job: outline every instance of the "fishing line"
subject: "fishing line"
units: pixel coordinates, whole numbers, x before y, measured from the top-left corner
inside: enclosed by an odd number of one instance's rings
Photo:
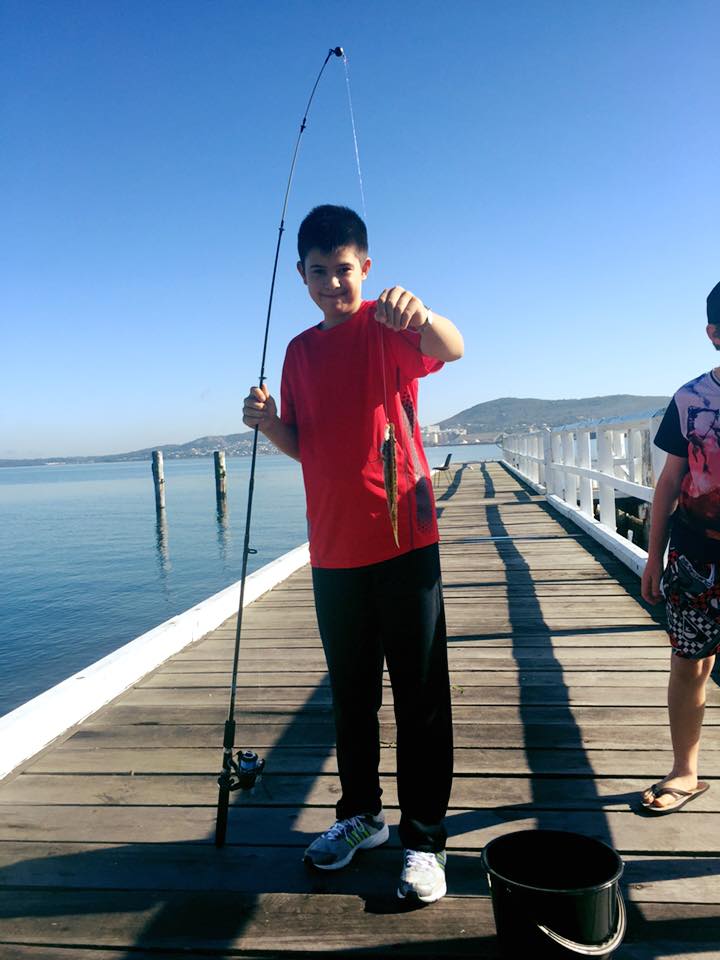
[[[216,822],[215,843],[218,848],[224,845],[226,834],[230,791],[252,788],[264,765],[254,752],[248,750],[238,752],[236,761],[233,757],[236,724],[234,719],[237,690],[237,678],[246,580],[249,555],[258,552],[249,546],[258,440],[258,427],[255,425],[251,457],[238,615],[236,627],[229,710],[224,729],[222,771],[218,778],[219,791]],[[285,227],[285,217],[302,135],[307,125],[307,119],[313,99],[326,65],[332,56],[344,58],[344,51],[340,46],[329,50],[312,88],[296,140],[283,202],[274,259],[265,327],[259,383],[260,388],[264,386],[268,338],[280,248]]]
[[[343,52],[343,59],[349,108],[352,130],[355,155],[364,221],[367,225],[367,214],[360,160],[356,126],[352,99],[348,59]],[[388,421],[388,407],[384,355],[384,333],[378,324],[380,331],[381,366],[383,381],[383,388],[384,408],[386,419]]]
[[[367,215],[360,162],[358,144],[351,91],[348,62],[347,56],[343,53],[343,61],[344,65],[349,107],[356,161],[363,213],[363,219],[367,224]]]
[[[397,528],[397,505],[396,501],[397,467],[395,448],[396,442],[396,433],[395,426],[390,419],[386,375],[384,342],[385,336],[383,326],[377,324],[380,343],[380,365],[382,374],[383,394],[383,407],[386,421],[379,453],[384,465],[384,475],[392,528],[396,546],[399,546]],[[347,57],[343,53],[343,58],[350,115],[363,214],[363,219],[367,224],[367,215],[360,160]],[[396,489],[392,497],[393,505],[391,505],[391,491],[387,489],[388,482]]]
[[[356,162],[364,221],[367,223],[367,214],[363,183],[361,168],[357,135],[351,91],[348,61],[347,56],[343,53],[343,61],[345,72],[346,83]],[[381,367],[383,380],[383,393],[385,418],[389,421],[384,351],[384,331],[380,328]]]
[[[357,135],[351,91],[348,61],[347,56],[343,54],[348,100],[356,162],[364,221],[367,223],[367,214],[359,152]],[[384,331],[378,324],[380,333],[381,371],[382,369],[384,406],[385,418],[389,423],[388,406],[388,401],[385,366],[384,345]]]

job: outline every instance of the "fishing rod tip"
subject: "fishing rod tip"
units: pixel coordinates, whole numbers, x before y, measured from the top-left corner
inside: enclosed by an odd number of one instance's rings
[[[332,53],[337,57],[342,57],[344,54],[344,50],[342,47],[338,46],[332,49],[331,50],[331,54]]]

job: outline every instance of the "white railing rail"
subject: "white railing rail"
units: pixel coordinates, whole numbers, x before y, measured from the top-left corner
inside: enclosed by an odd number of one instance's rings
[[[645,414],[583,422],[559,427],[506,435],[502,442],[505,465],[547,498],[549,503],[597,539],[637,573],[642,573],[647,556],[645,551],[617,532],[616,494],[652,503],[655,482],[662,468],[665,456],[653,443],[664,409]],[[594,515],[597,500],[599,516]]]

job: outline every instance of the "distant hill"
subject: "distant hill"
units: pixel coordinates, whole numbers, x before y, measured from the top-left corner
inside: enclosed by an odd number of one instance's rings
[[[182,458],[208,455],[217,450],[225,450],[228,454],[243,453],[251,446],[253,434],[252,430],[239,434],[206,436],[181,444],[168,444],[145,449],[118,456],[129,459],[149,459],[153,450],[161,450],[166,458]]]
[[[478,404],[439,423],[441,429],[465,428],[469,434],[500,433],[518,432],[531,427],[554,427],[581,421],[643,413],[666,407],[670,397],[658,396],[612,395],[588,398],[551,400],[532,398],[503,398]]]
[[[224,450],[228,456],[242,456],[251,454],[253,434],[252,430],[241,433],[222,436],[207,436],[195,439],[183,444],[166,444],[120,454],[13,460],[0,460],[0,466],[19,466],[52,464],[75,464],[97,462],[120,462],[150,460],[153,450],[161,450],[165,459],[184,459],[211,456],[215,450]],[[259,439],[258,450],[264,453],[274,451],[274,447],[261,435]]]

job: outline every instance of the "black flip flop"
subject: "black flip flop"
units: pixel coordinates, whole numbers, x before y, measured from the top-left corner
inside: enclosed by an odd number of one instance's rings
[[[709,789],[709,784],[704,782],[699,781],[697,787],[691,791],[687,791],[677,788],[661,786],[661,783],[655,784],[650,788],[652,791],[652,800],[664,795],[669,795],[676,798],[676,802],[660,807],[652,806],[652,801],[649,803],[642,802],[642,806],[645,810],[654,815],[663,815],[675,812],[679,810],[692,800],[704,793]]]

